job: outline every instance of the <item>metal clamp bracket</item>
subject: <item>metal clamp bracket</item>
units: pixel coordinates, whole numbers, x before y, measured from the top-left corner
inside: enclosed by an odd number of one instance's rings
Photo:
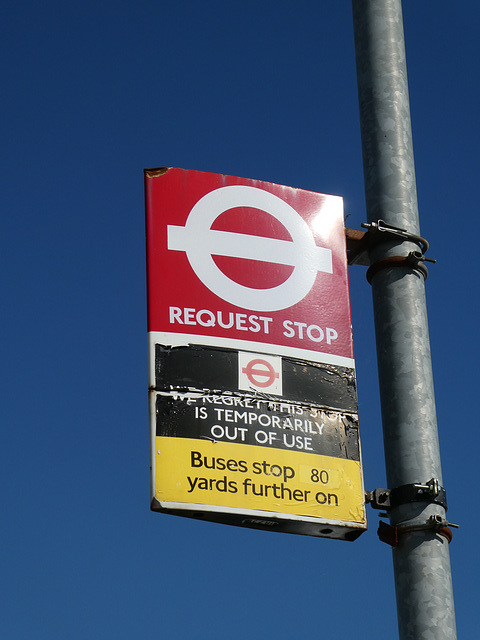
[[[387,517],[390,510],[398,506],[415,502],[423,502],[439,504],[447,511],[446,494],[445,489],[440,485],[438,479],[433,478],[424,484],[416,483],[404,485],[391,489],[375,489],[365,494],[366,502],[371,504],[373,509],[383,509],[388,513],[378,514],[382,517]],[[393,525],[380,521],[377,533],[381,541],[388,543],[393,547],[397,546],[401,535],[407,532],[431,529],[446,538],[450,544],[453,535],[450,527],[458,528],[458,525],[449,522],[439,515],[433,515],[424,521],[406,521]]]
[[[450,522],[438,515],[433,515],[424,521],[406,521],[393,525],[380,521],[377,533],[381,541],[386,543],[393,547],[398,545],[400,536],[406,533],[424,530],[431,530],[447,539],[449,544],[454,536],[450,527],[457,528],[460,526]]]
[[[433,478],[424,484],[418,483],[403,485],[390,490],[388,489],[375,489],[370,492],[366,492],[366,501],[370,503],[372,508],[389,510],[400,505],[415,502],[424,502],[440,504],[447,511],[446,492],[437,479]]]
[[[411,241],[419,246],[419,251],[412,251],[406,256],[393,256],[376,262],[371,265],[367,271],[366,277],[370,285],[375,274],[384,269],[394,267],[406,267],[419,272],[426,281],[429,272],[424,264],[425,261],[435,263],[436,260],[424,257],[430,245],[425,238],[389,224],[380,219],[377,222],[369,223],[362,223],[362,227],[368,228],[369,246],[374,246],[382,242],[386,239],[390,239],[395,240],[399,239]]]
[[[422,255],[426,253],[429,247],[429,244],[427,240],[419,235],[413,234],[404,229],[399,228],[389,224],[380,219],[376,222],[368,223],[362,223],[361,226],[367,229],[369,238],[369,247],[374,246],[388,239],[396,240],[399,239],[410,241],[418,245],[421,251]],[[430,262],[435,262],[435,260],[424,258]]]
[[[347,247],[348,260],[349,264],[361,264],[370,267],[367,271],[367,279],[370,284],[375,274],[384,269],[394,267],[406,267],[419,272],[425,280],[429,272],[423,262],[435,263],[436,260],[424,257],[430,245],[425,238],[389,224],[382,220],[376,222],[368,223],[362,223],[362,227],[367,229],[367,233],[351,229],[346,229]],[[412,251],[406,256],[392,256],[371,264],[368,255],[371,248],[389,239],[394,240],[405,240],[418,244],[419,250]]]
[[[366,273],[367,282],[368,281],[370,285],[375,274],[384,269],[394,267],[406,267],[419,272],[423,277],[425,281],[428,275],[428,271],[426,267],[423,263],[426,259],[420,251],[414,251],[405,256],[393,256],[373,263],[368,269]]]

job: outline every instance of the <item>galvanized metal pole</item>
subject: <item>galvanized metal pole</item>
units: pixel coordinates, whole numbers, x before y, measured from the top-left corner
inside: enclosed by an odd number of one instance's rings
[[[426,308],[421,242],[414,237],[420,235],[409,105],[401,0],[352,0],[353,10],[367,215],[371,227],[370,276],[373,297],[387,480],[393,505],[389,511],[391,529],[398,538],[398,545],[393,548],[393,556],[400,640],[443,640],[456,638],[456,633],[448,542],[446,537],[443,492]],[[378,220],[408,232],[376,231]]]

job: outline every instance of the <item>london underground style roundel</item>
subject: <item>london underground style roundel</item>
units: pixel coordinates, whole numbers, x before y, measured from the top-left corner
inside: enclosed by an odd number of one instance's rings
[[[185,251],[192,268],[203,284],[225,301],[250,310],[267,311],[278,311],[289,307],[299,302],[309,293],[316,279],[317,270],[332,274],[332,250],[316,246],[314,237],[306,222],[288,203],[264,189],[243,185],[231,185],[210,191],[196,203],[190,212],[184,227],[168,226],[168,250]],[[212,230],[212,226],[223,213],[238,207],[248,207],[262,211],[276,219],[290,234],[292,240],[283,240],[251,234],[243,234]],[[237,283],[217,266],[214,260],[215,255],[280,265],[288,265],[293,267],[291,274],[279,285],[266,288],[258,288],[253,280],[251,287]]]
[[[239,177],[170,168],[145,171],[147,246],[150,417],[151,427],[152,510],[263,529],[353,540],[366,528],[353,353],[342,198]]]

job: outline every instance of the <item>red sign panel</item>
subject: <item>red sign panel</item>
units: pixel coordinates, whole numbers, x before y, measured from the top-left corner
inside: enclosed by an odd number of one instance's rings
[[[295,354],[308,360],[353,366],[353,357],[342,198],[239,177],[170,168],[146,172],[148,287],[148,331],[170,337],[164,343],[192,342],[224,346],[283,355]],[[250,376],[258,386],[267,381],[271,365],[256,363],[250,365]]]

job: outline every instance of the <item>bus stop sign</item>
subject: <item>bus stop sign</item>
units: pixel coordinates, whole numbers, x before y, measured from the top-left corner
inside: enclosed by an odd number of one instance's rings
[[[145,170],[147,249],[150,412],[151,420],[152,510],[258,528],[353,540],[366,528],[348,283],[342,198],[244,178],[171,168]]]

